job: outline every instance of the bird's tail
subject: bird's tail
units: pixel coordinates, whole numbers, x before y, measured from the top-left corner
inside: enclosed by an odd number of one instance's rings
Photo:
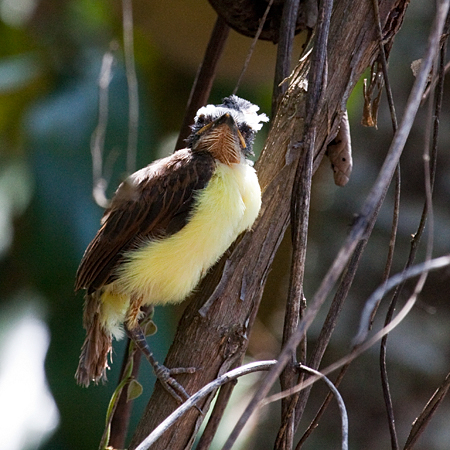
[[[109,368],[108,363],[108,354],[111,355],[112,347],[112,334],[103,325],[100,320],[101,300],[101,292],[97,291],[91,294],[86,294],[85,300],[83,321],[86,332],[86,338],[81,349],[81,353],[78,368],[75,375],[77,383],[86,387],[93,381],[97,384],[99,380],[106,381],[106,370]]]

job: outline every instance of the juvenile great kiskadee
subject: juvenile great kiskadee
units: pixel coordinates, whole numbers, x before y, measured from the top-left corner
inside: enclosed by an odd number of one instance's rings
[[[86,386],[92,381],[105,380],[108,367],[108,356],[112,351],[112,338],[120,339],[126,331],[151,363],[159,380],[177,398],[187,395],[171,376],[171,371],[158,363],[152,356],[138,322],[142,306],[181,302],[193,291],[201,279],[242,232],[251,228],[259,212],[261,204],[261,191],[254,168],[247,158],[252,152],[252,145],[256,133],[268,119],[266,115],[257,113],[259,107],[234,95],[224,99],[221,105],[208,105],[198,110],[186,147],[165,158],[156,161],[131,175],[120,185],[102,219],[100,229],[85,251],[77,272],[75,290],[86,289],[83,322],[87,334],[81,352],[76,378],[79,384]]]

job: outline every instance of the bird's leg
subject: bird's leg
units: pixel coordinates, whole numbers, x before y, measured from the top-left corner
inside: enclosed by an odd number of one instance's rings
[[[190,374],[194,373],[196,369],[192,367],[188,368],[181,368],[169,369],[163,365],[157,362],[149,348],[143,332],[139,326],[131,328],[124,326],[128,335],[134,342],[137,347],[144,355],[153,367],[155,374],[162,385],[175,399],[180,404],[190,397],[185,390],[172,376],[173,375],[189,373]]]

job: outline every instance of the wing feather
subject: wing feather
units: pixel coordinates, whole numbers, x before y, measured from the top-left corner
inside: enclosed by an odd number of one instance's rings
[[[195,193],[206,187],[215,169],[214,159],[208,152],[193,152],[185,148],[168,157],[157,161],[132,175],[119,186],[109,208],[102,217],[102,226],[86,250],[77,272],[75,290],[86,288],[90,293],[113,281],[115,277],[116,268],[120,265],[124,253],[138,245],[144,240],[154,237],[171,235],[182,229],[187,222],[189,215],[195,204]]]

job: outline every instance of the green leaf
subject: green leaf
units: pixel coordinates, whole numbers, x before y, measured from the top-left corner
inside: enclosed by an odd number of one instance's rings
[[[127,401],[129,401],[133,400],[137,398],[141,395],[143,391],[143,386],[137,381],[138,380],[132,379],[128,385],[127,392]]]
[[[157,330],[157,327],[154,321],[152,320],[147,321],[149,322],[145,321],[142,325],[143,331],[145,336],[150,336],[156,334]]]

